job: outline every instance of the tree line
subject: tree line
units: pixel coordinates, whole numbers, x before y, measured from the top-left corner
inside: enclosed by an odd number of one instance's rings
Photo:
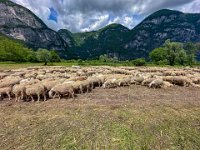
[[[172,65],[170,66],[179,65],[189,65],[191,66],[197,63],[197,55],[199,51],[200,53],[200,43],[196,44],[190,42],[186,43],[173,42],[169,40],[166,40],[164,44],[160,47],[153,50],[149,55],[149,63],[153,63],[157,65]],[[2,36],[0,36],[0,62],[6,61],[21,62],[43,62],[46,66],[48,62],[59,62],[62,60],[61,59],[55,50],[37,49],[39,50],[35,51],[31,49],[26,46],[21,42]],[[106,63],[109,62],[116,63],[120,63],[117,58],[110,58],[106,55],[101,55],[98,60],[95,61]],[[126,61],[124,63],[132,64],[137,66],[141,66],[146,65],[147,61],[143,58],[137,58],[139,59]],[[82,63],[82,60],[78,60],[78,62]]]
[[[170,66],[179,65],[191,65],[189,66],[196,64],[197,60],[197,53],[198,53],[200,49],[200,45],[189,42],[188,43],[172,42],[170,40],[166,40],[164,44],[160,47],[153,50],[149,55],[152,62],[158,65],[172,65]]]
[[[1,62],[5,61],[22,62],[44,62],[46,66],[47,62],[57,62],[62,61],[56,52],[57,51],[51,50],[49,51],[45,49],[38,49],[37,51],[31,50],[33,49],[28,48],[22,43],[18,41],[10,39],[6,37],[2,36],[0,36],[0,60]]]

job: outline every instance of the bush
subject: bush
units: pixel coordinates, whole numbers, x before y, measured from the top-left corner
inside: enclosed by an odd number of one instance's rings
[[[143,58],[137,58],[139,59],[132,60],[132,63],[136,66],[145,66],[146,64],[146,60]]]

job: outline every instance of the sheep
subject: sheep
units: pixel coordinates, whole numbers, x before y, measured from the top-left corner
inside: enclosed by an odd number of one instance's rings
[[[86,80],[84,82],[83,80],[80,84],[80,91],[82,95],[86,90],[86,93],[90,93],[88,92],[92,90],[92,85],[90,81]]]
[[[173,84],[169,83],[171,82],[163,81],[162,89],[163,88],[173,87]]]
[[[18,102],[24,98],[25,92],[26,89],[24,84],[16,84],[18,85],[14,85],[12,89],[12,92],[15,96],[15,102]]]
[[[51,98],[55,98],[55,97],[57,94],[60,100],[61,98],[61,96],[66,95],[72,96],[73,100],[75,98],[74,94],[74,90],[72,85],[70,84],[59,84],[57,85],[50,90],[49,93],[49,97]]]
[[[12,86],[8,86],[10,87],[6,87],[0,88],[0,98],[1,100],[3,96],[5,93],[8,97],[10,101],[11,99]]]
[[[131,77],[128,77],[124,78],[118,79],[118,85],[121,86],[129,86],[131,83]]]
[[[144,82],[144,77],[140,76],[135,76],[137,77],[132,77],[131,80],[131,84],[135,84],[138,85],[142,84],[143,80]]]
[[[187,87],[191,85],[192,83],[192,81],[191,80],[186,78],[187,77],[182,76],[178,77],[168,76],[166,77],[164,77],[163,80],[166,81],[167,81],[175,85],[182,86],[187,86]]]
[[[114,88],[118,86],[118,82],[116,78],[112,79],[105,80],[107,81],[105,82],[104,82],[103,86],[104,90],[106,88]]]
[[[92,87],[90,88],[94,89],[96,87],[100,87],[102,84],[101,79],[97,77],[92,76],[94,77],[90,77],[86,80],[91,84]]]
[[[153,80],[149,85],[150,88],[161,88],[163,84],[163,80],[159,79],[155,79],[157,80]]]
[[[14,77],[7,77],[9,78],[5,78],[1,80],[0,81],[0,88],[12,86],[14,86],[14,85],[19,83],[19,82],[23,79],[18,77],[12,78]]]
[[[34,98],[32,97],[36,95],[38,99],[37,100],[39,103],[40,99],[40,95],[43,95],[44,99],[45,102],[46,100],[46,89],[43,85],[39,84],[32,84],[34,85],[30,85],[26,86],[25,92],[26,94],[26,96],[31,97],[31,99],[34,103]]]
[[[148,78],[150,79],[145,79],[142,83],[141,85],[143,86],[147,86],[153,81],[157,79],[155,78]]]
[[[61,82],[58,81],[44,81],[40,83],[46,88],[46,92],[48,92],[55,86]]]

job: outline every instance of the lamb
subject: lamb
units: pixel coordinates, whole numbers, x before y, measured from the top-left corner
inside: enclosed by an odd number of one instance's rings
[[[40,99],[40,95],[43,95],[44,99],[45,102],[46,100],[46,89],[43,85],[39,84],[35,84],[27,86],[26,87],[26,91],[25,89],[26,96],[32,97],[31,98],[33,102],[34,100],[33,96],[35,96],[36,95],[38,99],[37,100],[39,103]]]
[[[0,98],[1,100],[3,96],[5,93],[8,97],[10,101],[11,100],[11,96],[12,88],[11,86],[7,87],[0,88]]]
[[[49,93],[49,97],[51,98],[55,98],[55,97],[57,94],[60,100],[61,98],[61,96],[66,95],[72,96],[73,100],[75,98],[74,94],[74,90],[72,85],[70,84],[59,84],[57,85],[50,90]]]

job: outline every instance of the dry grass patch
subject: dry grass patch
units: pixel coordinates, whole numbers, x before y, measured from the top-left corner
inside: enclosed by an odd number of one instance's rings
[[[15,104],[14,102],[0,101],[0,149],[4,150],[17,149],[23,150],[32,149],[81,149],[114,149],[112,150],[130,149],[200,149],[200,96],[199,89],[195,88],[184,88],[176,87],[168,89],[149,89],[145,87],[137,86],[106,90],[102,89],[95,89],[91,93],[78,96],[75,101],[71,99],[54,100],[50,100],[46,102],[34,103],[21,103]]]

